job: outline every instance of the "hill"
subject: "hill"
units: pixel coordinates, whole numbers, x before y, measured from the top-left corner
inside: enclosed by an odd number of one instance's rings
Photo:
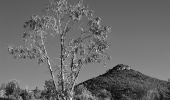
[[[111,69],[110,69],[105,73],[96,77],[83,82],[79,84],[75,87],[75,98],[76,100],[80,100],[90,98],[87,100],[170,100],[170,84],[166,81],[161,80],[145,75],[138,71],[131,69],[127,65],[119,64],[117,65]]]

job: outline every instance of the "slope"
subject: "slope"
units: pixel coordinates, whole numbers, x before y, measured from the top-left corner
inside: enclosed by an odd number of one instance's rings
[[[105,73],[96,77],[83,82],[79,84],[75,87],[75,99],[78,100],[82,100],[82,98],[88,98],[92,100],[98,99],[96,100],[170,100],[169,96],[170,94],[170,86],[168,82],[166,81],[161,80],[145,75],[138,71],[136,71],[132,69],[127,70],[125,69],[120,70],[114,69],[117,67],[121,65],[122,66],[126,66],[128,65],[119,64],[109,70]]]

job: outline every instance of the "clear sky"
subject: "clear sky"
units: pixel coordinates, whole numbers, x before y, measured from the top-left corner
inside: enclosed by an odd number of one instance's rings
[[[101,17],[103,20],[103,24],[108,25],[112,27],[112,32],[109,36],[109,40],[112,42],[109,52],[113,59],[107,64],[108,68],[104,68],[101,64],[89,65],[81,71],[78,82],[81,82],[88,79],[99,75],[103,73],[108,69],[116,65],[121,63],[130,65],[134,69],[139,71],[147,75],[158,78],[163,80],[167,80],[170,76],[170,5],[170,0],[84,0],[86,5],[87,3],[90,8],[94,10],[96,15]],[[19,80],[23,87],[27,86],[33,88],[36,86],[42,87],[45,80],[48,80],[50,77],[46,65],[39,66],[35,61],[27,60],[16,60],[8,54],[7,49],[8,45],[18,45],[22,44],[21,37],[21,33],[24,31],[22,26],[25,20],[29,18],[31,15],[36,14],[42,13],[42,10],[47,3],[48,5],[48,0],[1,0],[0,3],[0,83],[7,82],[8,80],[15,79]]]

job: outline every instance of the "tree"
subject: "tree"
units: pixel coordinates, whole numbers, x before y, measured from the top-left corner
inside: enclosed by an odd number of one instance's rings
[[[4,94],[6,94],[5,90],[6,84],[4,83],[2,83],[0,87],[0,97],[5,97],[6,95]]]
[[[74,88],[77,78],[82,67],[90,63],[105,63],[105,61],[110,59],[110,56],[104,51],[110,46],[107,40],[107,36],[111,29],[107,26],[101,25],[101,18],[94,16],[94,12],[87,7],[83,5],[83,0],[81,0],[77,3],[73,5],[69,4],[68,0],[50,0],[48,7],[46,9],[46,15],[40,16],[36,15],[32,16],[29,20],[25,22],[24,27],[26,31],[23,33],[23,37],[25,44],[24,46],[14,47],[9,47],[8,49],[10,54],[14,56],[17,60],[18,58],[25,59],[27,58],[32,59],[37,59],[39,64],[43,63],[47,64],[52,80],[54,87],[57,92],[58,98],[64,100],[71,100],[73,96]],[[60,42],[55,44],[59,44],[60,50],[60,57],[55,59],[59,59],[59,63],[53,68],[50,60],[53,59],[48,55],[48,51],[46,47],[47,36],[52,36],[57,39],[58,37]],[[73,33],[80,33],[75,36],[75,39],[69,40],[68,34]],[[72,28],[78,28],[79,30],[78,32],[74,32]],[[56,71],[57,75],[53,75]]]
[[[20,96],[21,96],[23,100],[31,100],[32,96],[31,98],[31,95],[27,89],[23,89],[25,90],[21,90]]]
[[[170,82],[170,79],[168,77],[168,82]]]
[[[33,91],[33,95],[35,99],[40,99],[41,95],[41,90],[36,86],[37,87],[33,90],[31,91]]]
[[[55,85],[53,84],[53,80],[51,79],[46,81],[45,80],[44,89],[42,95],[42,97],[44,97],[48,100],[50,100],[52,97],[52,100],[58,99],[57,98],[56,96],[57,94],[58,93],[57,90],[55,90]]]
[[[5,92],[4,88],[0,88],[0,97],[3,97],[4,98],[6,93]],[[2,84],[1,86],[3,87]]]
[[[16,99],[20,97],[20,95],[19,97],[21,89],[17,80],[12,80],[8,82],[5,87],[5,95],[9,97],[10,96],[12,96],[16,98]]]
[[[6,86],[5,82],[4,84],[3,82],[0,87],[0,90],[4,90]]]

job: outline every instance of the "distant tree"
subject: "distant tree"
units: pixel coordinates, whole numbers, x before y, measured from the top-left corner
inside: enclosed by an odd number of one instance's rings
[[[4,83],[2,83],[0,87],[0,97],[5,97],[6,95],[4,94],[6,94],[5,90],[6,84]]]
[[[0,90],[4,90],[6,86],[6,83],[2,83],[0,87]]]
[[[48,15],[40,16],[36,15],[32,16],[29,20],[25,22],[24,27],[27,30],[23,34],[23,39],[26,45],[17,47],[9,47],[9,53],[13,55],[16,59],[20,58],[25,59],[27,58],[32,59],[37,59],[39,64],[46,63],[48,67],[52,80],[53,85],[54,83],[54,88],[57,92],[57,97],[61,100],[72,100],[74,87],[76,83],[77,78],[82,67],[90,63],[105,63],[105,61],[110,59],[110,56],[104,51],[110,46],[107,40],[107,36],[110,31],[110,27],[101,25],[101,18],[94,16],[93,11],[88,9],[88,7],[83,5],[83,0],[81,0],[75,4],[69,4],[68,0],[49,0],[50,2],[46,10]],[[55,61],[59,60],[59,64],[58,62],[53,69],[51,59],[47,52],[50,49],[46,47],[47,39],[46,39],[49,35],[55,38],[60,40],[55,43],[50,43],[54,46],[59,45],[60,53],[60,57],[55,59]],[[70,37],[71,31],[74,36],[75,37]],[[72,30],[76,30],[73,28],[77,28],[77,32]],[[54,73],[57,72],[56,78]],[[76,35],[73,33],[77,33]]]
[[[47,81],[46,79],[44,86],[44,91],[42,95],[44,97],[48,100],[51,98],[55,99],[59,98],[55,96],[58,95],[58,91],[55,89],[55,85],[53,84],[53,80],[52,79]]]
[[[170,82],[170,79],[168,79],[168,82]]]
[[[11,96],[16,98],[16,99],[20,97],[19,95],[21,90],[21,89],[17,80],[12,80],[8,82],[5,86],[5,92],[6,96],[9,96],[7,97]]]
[[[28,89],[23,89],[22,91],[21,89],[20,96],[21,96],[23,100],[32,100],[32,95],[29,91]]]
[[[37,87],[33,90],[31,91],[33,91],[33,95],[35,99],[40,99],[41,97],[41,90],[36,86]]]
[[[5,95],[5,90],[1,89],[0,90],[0,97],[3,97],[4,99]]]
[[[23,100],[27,100],[27,98],[28,92],[26,90],[22,90],[20,94],[20,96],[21,96]]]

